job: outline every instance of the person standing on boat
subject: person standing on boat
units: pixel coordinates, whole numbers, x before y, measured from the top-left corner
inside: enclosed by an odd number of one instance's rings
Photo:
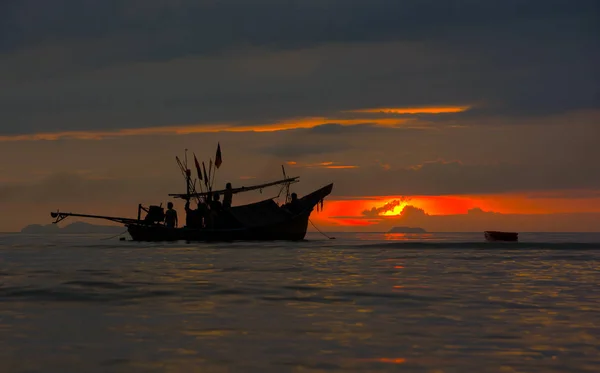
[[[200,226],[201,228],[205,228],[208,224],[209,216],[210,210],[209,212],[209,207],[206,202],[199,202],[196,212],[198,217]]]
[[[200,204],[199,204],[197,209],[195,210],[191,209],[190,206],[190,202],[188,201],[185,206],[186,216],[186,227],[191,228],[201,228],[202,226],[202,217],[200,208]]]
[[[219,216],[221,212],[223,207],[220,201],[220,197],[218,193],[214,193],[212,196],[212,200],[211,200],[209,205],[210,209],[209,218],[209,226],[214,229],[215,228],[219,225],[218,222]]]
[[[283,207],[294,214],[299,213],[301,209],[300,202],[297,197],[297,193],[292,193],[290,202],[284,205]]]
[[[178,219],[176,210],[173,209],[173,204],[172,202],[168,202],[167,206],[167,210],[165,214],[165,223],[166,227],[171,228],[176,228],[178,225]]]
[[[227,209],[231,208],[232,204],[232,194],[233,196],[232,189],[232,184],[228,182],[226,185],[226,188],[224,193],[223,204],[223,209]]]
[[[210,206],[211,210],[215,212],[219,212],[222,208],[223,207],[221,202],[220,201],[220,197],[218,193],[215,193],[214,192],[212,201],[210,202]]]

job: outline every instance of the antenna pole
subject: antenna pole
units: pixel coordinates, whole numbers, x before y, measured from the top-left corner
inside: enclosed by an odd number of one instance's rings
[[[209,188],[209,192],[212,192],[212,184],[211,180],[213,179],[213,173],[212,168],[213,163],[212,162],[212,158],[209,158],[209,171],[208,175],[209,181],[208,179]]]
[[[217,167],[215,165],[214,171],[213,169],[212,179],[210,183],[210,187],[211,191],[212,191],[214,183],[215,177],[217,171]]]
[[[190,195],[192,191],[191,190],[191,173],[189,169],[186,169],[186,187],[187,201],[189,201],[191,197]]]
[[[289,194],[290,184],[288,183],[285,184],[286,192],[286,196],[285,203],[288,203],[289,201]],[[285,170],[284,165],[281,165],[284,178],[284,179],[288,179],[287,178]]]
[[[277,185],[290,184],[298,182],[299,177],[289,177],[286,179],[268,183],[246,187],[233,188],[232,191],[233,194],[252,191],[261,189]],[[186,194],[169,194],[169,196],[180,198],[185,198]],[[218,190],[217,192],[220,194],[225,192],[227,190]],[[208,191],[210,192],[200,193],[203,195],[207,195],[213,191]]]

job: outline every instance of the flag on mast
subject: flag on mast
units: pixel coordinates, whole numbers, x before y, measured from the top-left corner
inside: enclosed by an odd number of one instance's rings
[[[201,170],[200,165],[194,153],[195,168],[196,167],[197,172],[199,180],[202,181],[203,179]]]
[[[213,164],[212,158],[211,157],[209,164],[209,169],[208,173],[209,181],[209,185],[208,187],[210,192],[212,189],[212,184],[211,179],[213,176],[213,172],[212,168]]]
[[[218,169],[222,163],[222,158],[221,154],[220,143],[218,143],[217,152],[216,150],[215,167]]]
[[[204,173],[204,179],[205,185],[208,189],[208,178],[205,165],[204,161],[203,160],[202,165]]]

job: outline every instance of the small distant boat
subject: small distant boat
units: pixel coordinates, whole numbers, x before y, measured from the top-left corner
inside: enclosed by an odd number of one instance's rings
[[[510,232],[490,231],[485,231],[484,233],[486,241],[507,241],[514,242],[518,241],[518,233],[514,232]]]

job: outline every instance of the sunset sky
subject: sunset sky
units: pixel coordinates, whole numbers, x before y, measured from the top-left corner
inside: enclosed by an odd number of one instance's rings
[[[0,4],[0,207],[0,231],[17,231],[29,223],[50,224],[50,211],[60,210],[135,217],[137,204],[167,204],[168,194],[186,191],[175,160],[186,148],[208,164],[220,142],[224,161],[215,178],[217,188],[230,181],[237,187],[281,178],[281,166],[302,180],[292,188],[301,195],[333,181],[335,187],[322,212],[314,212],[313,221],[323,229],[333,231],[384,231],[396,225],[420,226],[430,231],[516,230],[521,231],[600,231],[600,63],[598,2],[594,0],[503,1],[389,0],[210,0],[105,0],[101,1],[19,0]],[[277,196],[277,188],[234,197],[240,203]]]

